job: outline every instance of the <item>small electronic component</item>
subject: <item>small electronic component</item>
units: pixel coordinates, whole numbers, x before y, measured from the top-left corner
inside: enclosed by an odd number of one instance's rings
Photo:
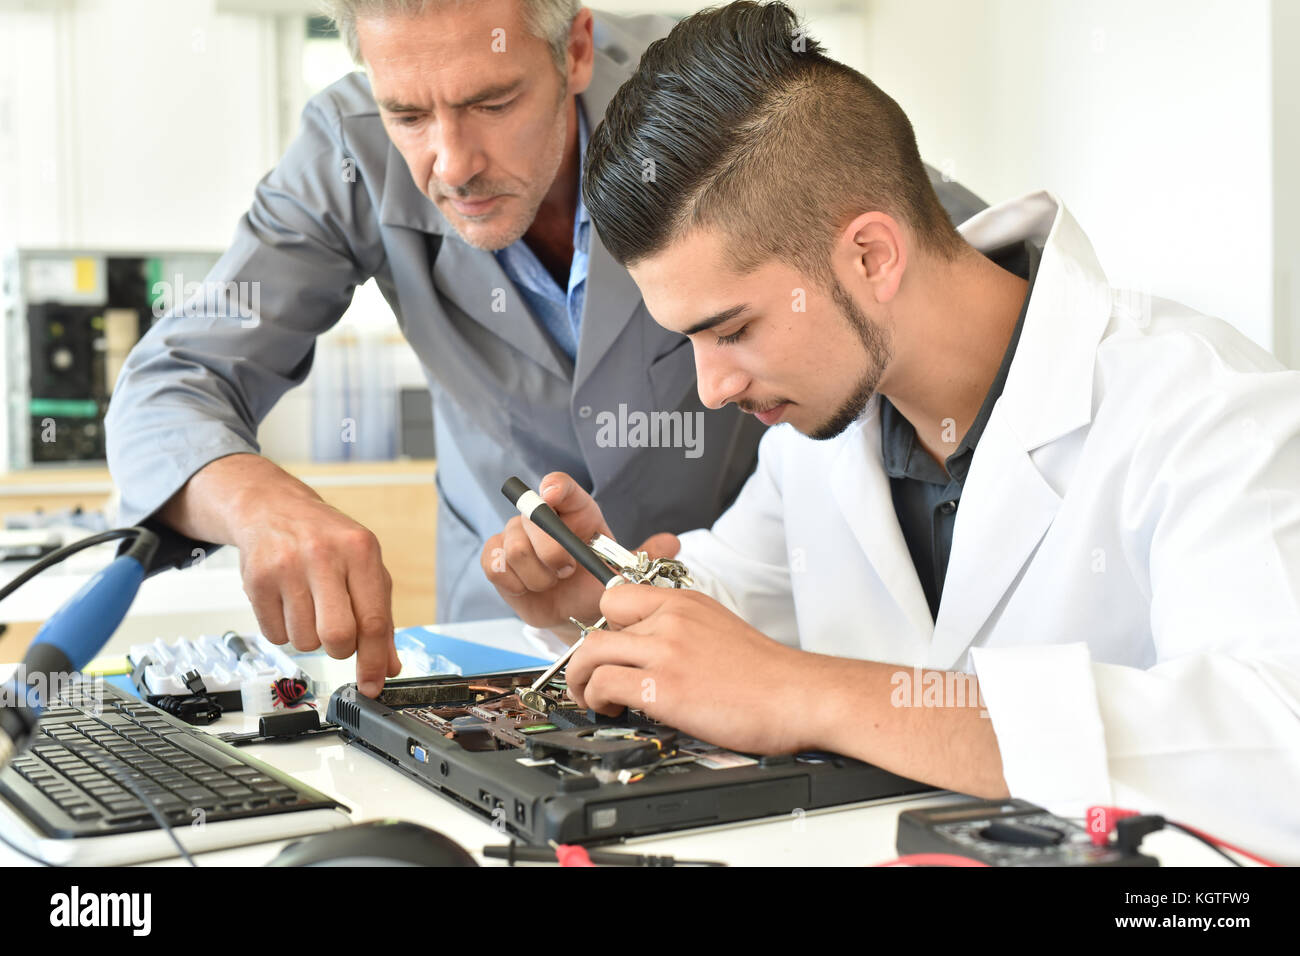
[[[498,678],[487,676],[450,684],[388,688],[384,701],[407,717],[432,727],[469,751],[517,749],[530,766],[552,767],[557,774],[592,774],[602,781],[635,782],[664,764],[696,759],[679,753],[677,732],[656,724],[643,715],[631,711],[620,725],[608,723],[608,719],[581,709],[564,695],[565,683],[553,680],[534,692],[518,675]],[[524,706],[519,699],[523,691],[544,699],[538,708]]]

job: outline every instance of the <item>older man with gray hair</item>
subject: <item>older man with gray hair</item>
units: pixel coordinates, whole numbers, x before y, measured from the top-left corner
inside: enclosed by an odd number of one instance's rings
[[[568,472],[596,497],[620,541],[640,545],[650,532],[707,526],[735,496],[754,464],[761,425],[733,408],[701,415],[690,344],[650,321],[634,283],[592,230],[581,197],[581,159],[588,135],[648,44],[672,27],[667,18],[596,15],[571,0],[336,0],[327,5],[362,72],[350,74],[310,100],[296,141],[260,185],[229,249],[208,277],[210,284],[258,283],[260,308],[254,322],[218,308],[176,310],[159,321],[131,354],[116,387],[107,422],[109,465],[122,493],[122,522],[149,522],[171,535],[160,564],[183,564],[194,547],[239,547],[244,585],[267,638],[340,658],[356,653],[359,688],[373,696],[399,667],[392,642],[391,585],[374,534],[320,500],[316,493],[258,453],[257,427],[283,393],[306,379],[316,338],[341,318],[357,285],[374,278],[423,366],[433,395],[438,462],[437,617],[445,622],[510,613],[476,565],[482,545],[510,514],[497,489],[511,473],[534,483],[551,470]],[[600,422],[624,412],[667,413],[705,423],[690,450],[605,441]],[[983,205],[955,184],[940,183],[940,195],[955,222]]]

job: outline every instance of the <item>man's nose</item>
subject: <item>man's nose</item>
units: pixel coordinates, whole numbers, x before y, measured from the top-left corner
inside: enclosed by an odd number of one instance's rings
[[[434,175],[444,187],[455,189],[466,185],[485,168],[484,157],[476,142],[466,132],[461,124],[452,121],[439,123],[431,145],[436,154],[433,169]]]
[[[728,362],[705,354],[708,347],[693,346],[696,364],[698,394],[703,405],[711,409],[719,409],[745,391],[749,384],[749,378],[745,373]]]

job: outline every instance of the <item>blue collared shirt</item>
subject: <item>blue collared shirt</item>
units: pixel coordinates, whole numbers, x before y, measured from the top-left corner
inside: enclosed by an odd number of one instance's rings
[[[581,326],[589,258],[590,218],[582,197],[582,160],[588,143],[588,130],[580,97],[577,107],[579,131],[579,177],[573,236],[573,253],[567,289],[562,289],[522,238],[494,253],[507,276],[522,294],[530,310],[569,358],[575,361]]]

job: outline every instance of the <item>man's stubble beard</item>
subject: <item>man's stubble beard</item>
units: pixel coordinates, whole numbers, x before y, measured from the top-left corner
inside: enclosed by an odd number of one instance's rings
[[[846,290],[832,277],[832,297],[846,321],[855,329],[866,350],[867,366],[848,397],[830,419],[807,434],[815,440],[828,440],[838,436],[862,415],[871,399],[892,356],[892,349],[888,332],[870,320],[858,307]]]
[[[474,248],[486,251],[497,251],[513,244],[523,237],[532,225],[542,204],[553,183],[563,160],[567,136],[567,81],[562,84],[556,107],[555,122],[552,126],[548,161],[545,168],[550,170],[545,187],[530,202],[529,206],[510,226],[506,233],[489,238],[474,239],[462,232],[459,224],[448,216],[444,216],[453,227],[462,240]],[[473,196],[474,190],[463,187],[453,191],[459,199]],[[583,161],[580,155],[577,161]]]

